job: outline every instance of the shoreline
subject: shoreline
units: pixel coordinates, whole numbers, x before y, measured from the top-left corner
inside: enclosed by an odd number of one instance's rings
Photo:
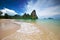
[[[9,19],[0,19],[0,39],[1,39],[7,36],[13,34],[11,33],[17,32],[15,31],[21,27],[17,24],[15,24]]]
[[[49,39],[53,40],[57,40],[59,39],[55,36],[57,35],[53,35],[55,34],[50,31],[42,27],[41,26],[34,23],[22,22],[18,22],[14,20],[9,20],[14,23],[11,24],[19,25],[21,25],[17,27],[20,27],[16,30],[14,27],[15,31],[15,32],[10,35],[7,36],[2,39],[3,40],[51,40]],[[10,29],[10,31],[11,31],[11,30]]]

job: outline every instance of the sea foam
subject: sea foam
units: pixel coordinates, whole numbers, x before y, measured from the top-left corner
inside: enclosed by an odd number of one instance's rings
[[[29,23],[17,23],[21,25],[21,28],[18,30],[16,31],[24,34],[28,34],[37,33],[41,31],[36,27],[33,25]]]

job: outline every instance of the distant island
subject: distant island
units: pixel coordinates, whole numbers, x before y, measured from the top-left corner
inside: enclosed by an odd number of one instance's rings
[[[47,18],[50,19],[55,19],[53,18]]]
[[[49,18],[42,18],[45,19],[55,19],[51,17],[47,17]]]
[[[38,19],[37,14],[36,16],[36,11],[34,9],[31,14],[31,15],[24,13],[25,14],[21,16],[17,14],[13,16],[11,16],[6,13],[4,14],[6,15],[2,16],[3,12],[0,11],[0,19]]]

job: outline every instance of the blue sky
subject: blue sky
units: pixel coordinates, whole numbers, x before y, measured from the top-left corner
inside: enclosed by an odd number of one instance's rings
[[[28,0],[0,0],[0,9],[5,8],[11,9],[16,11],[17,12],[24,12],[24,7],[27,3]]]
[[[0,9],[6,10],[4,9],[13,10],[15,14],[15,12],[21,15],[23,15],[25,12],[29,14],[34,10],[36,10],[37,15],[40,19],[41,16],[41,18],[46,17],[44,18],[51,17],[56,15],[60,15],[60,0],[0,0]]]

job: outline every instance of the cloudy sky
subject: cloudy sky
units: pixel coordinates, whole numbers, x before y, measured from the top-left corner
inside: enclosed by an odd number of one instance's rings
[[[60,0],[0,0],[0,9],[3,10],[3,12],[7,12],[8,11],[9,14],[9,11],[11,12],[12,11],[14,12],[9,15],[13,15],[15,13],[15,14],[18,13],[20,15],[24,14],[25,12],[29,14],[32,12],[32,10],[36,10],[37,15],[40,18],[46,17],[47,18],[47,17],[52,17],[57,15],[60,15]],[[8,10],[10,10],[8,11]],[[60,17],[59,17],[60,18]]]

